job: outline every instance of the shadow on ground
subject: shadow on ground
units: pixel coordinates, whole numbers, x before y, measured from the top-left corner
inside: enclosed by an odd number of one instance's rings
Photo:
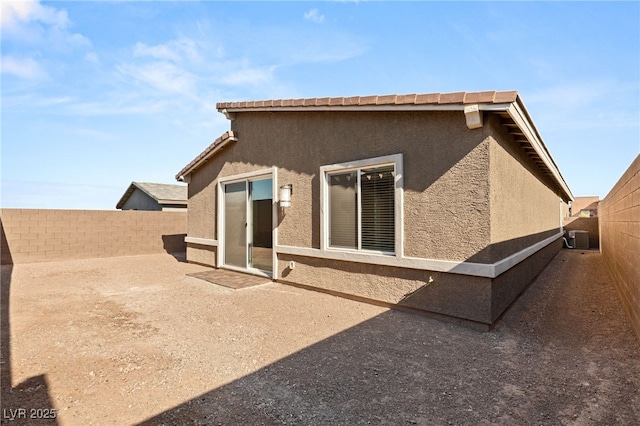
[[[57,425],[57,414],[49,393],[49,386],[45,375],[40,375],[28,378],[17,385],[13,386],[13,375],[11,357],[10,303],[11,285],[11,279],[14,265],[1,265],[0,322],[0,349],[1,397],[2,415],[0,423],[23,424],[35,423],[45,425]]]
[[[640,367],[638,345],[620,307],[599,254],[562,251],[529,289],[510,309],[492,332],[484,333],[398,311],[389,311],[219,388],[201,395],[141,423],[145,425],[170,424],[475,424],[482,422],[500,424],[566,423],[589,424],[637,424],[640,417]]]

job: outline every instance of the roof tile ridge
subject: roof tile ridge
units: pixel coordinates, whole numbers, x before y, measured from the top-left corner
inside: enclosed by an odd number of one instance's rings
[[[396,105],[415,104],[416,102],[417,94],[412,94],[396,95],[395,102]]]
[[[369,96],[361,96],[358,105],[375,105],[377,101],[378,95],[373,95]]]
[[[361,97],[359,96],[354,96],[350,97],[344,98],[344,102],[342,103],[346,106],[355,106],[360,105],[360,101]]]
[[[444,93],[440,95],[439,104],[460,104],[464,102],[464,98],[466,94],[466,92],[451,92],[449,93]]]
[[[495,92],[494,102],[495,103],[515,102],[518,98],[519,94],[517,90],[512,90],[508,91]]]
[[[415,99],[414,104],[418,105],[425,104],[436,104],[440,103],[440,101],[441,93],[430,93],[426,94],[417,94]]]
[[[384,95],[378,96],[376,101],[376,105],[394,105],[397,103],[396,100],[398,96],[397,94],[392,94],[388,95]]]

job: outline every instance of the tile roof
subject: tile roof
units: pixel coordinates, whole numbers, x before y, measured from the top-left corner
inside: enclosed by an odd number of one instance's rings
[[[156,200],[179,201],[186,201],[188,197],[186,185],[152,183],[146,182],[131,182]]]
[[[244,111],[263,111],[267,112],[284,111],[300,111],[306,108],[310,111],[322,111],[326,110],[343,111],[365,110],[369,111],[414,110],[466,110],[466,105],[479,105],[481,110],[497,114],[505,127],[514,138],[514,142],[536,163],[540,170],[558,184],[559,189],[567,200],[574,199],[572,194],[537,130],[517,91],[506,91],[456,92],[448,93],[400,94],[360,96],[287,99],[231,102],[221,102],[216,104],[216,108],[231,120],[235,120],[235,114]],[[205,162],[229,142],[238,140],[237,135],[230,131],[225,133],[199,155],[176,175],[176,179],[180,181]]]
[[[518,91],[485,91],[481,92],[461,92],[399,95],[395,94],[388,95],[312,98],[230,102],[222,102],[215,104],[218,110],[230,109],[234,110],[239,109],[318,107],[348,107],[371,106],[433,105],[491,103],[495,104],[515,102],[518,96]]]
[[[188,164],[176,175],[176,179],[180,181],[184,175],[188,174],[191,170],[196,168],[200,163],[206,161],[211,154],[215,151],[224,145],[227,141],[233,141],[237,140],[236,136],[233,131],[227,131],[219,137],[202,152]]]
[[[186,185],[153,183],[147,182],[137,182],[133,181],[129,186],[119,201],[116,207],[118,209],[122,208],[128,199],[133,193],[135,189],[139,189],[160,203],[169,204],[186,204],[188,197],[188,190]]]

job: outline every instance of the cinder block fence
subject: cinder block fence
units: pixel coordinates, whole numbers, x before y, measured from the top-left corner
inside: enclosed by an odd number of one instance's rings
[[[0,251],[2,264],[12,264],[50,261],[77,258],[88,258],[180,252],[185,250],[184,238],[187,228],[187,216],[185,212],[135,211],[65,210],[31,209],[0,209],[1,243]]]
[[[600,202],[598,213],[600,228],[600,250],[611,274],[621,303],[630,320],[638,339],[640,339],[640,154],[608,194],[605,199]]]

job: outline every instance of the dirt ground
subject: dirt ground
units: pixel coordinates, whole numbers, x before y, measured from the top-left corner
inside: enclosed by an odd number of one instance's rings
[[[515,424],[640,425],[640,346],[625,317],[598,252],[567,250],[560,252],[527,292],[514,304],[491,332],[481,332],[423,317],[273,283],[239,290],[225,288],[185,275],[207,269],[167,255],[110,258],[8,266],[2,266],[2,422],[8,424],[116,425],[135,424],[294,424],[298,425],[351,424]]]

